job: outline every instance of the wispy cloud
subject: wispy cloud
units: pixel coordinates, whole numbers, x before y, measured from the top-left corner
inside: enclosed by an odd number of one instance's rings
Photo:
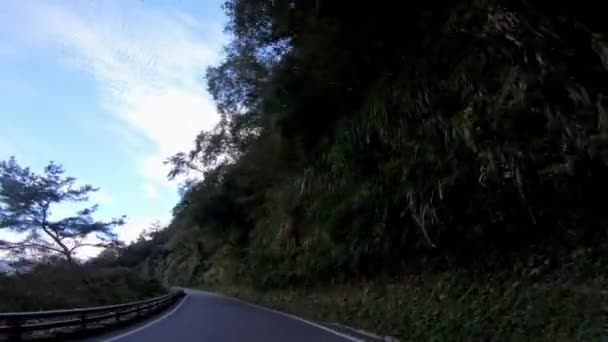
[[[143,231],[155,225],[166,226],[170,220],[169,215],[165,215],[160,218],[148,218],[140,217],[128,220],[125,225],[116,229],[121,241],[126,243],[130,243],[136,240]],[[83,247],[77,251],[77,257],[87,259],[97,255],[104,249],[96,247]],[[85,241],[93,243],[99,242],[93,235]],[[15,240],[17,238],[7,235],[2,238]]]
[[[134,218],[128,221],[126,225],[117,229],[122,240],[123,241],[128,243],[133,241],[137,239],[141,233],[143,231],[157,224],[161,226],[165,226],[169,223],[170,219],[170,215],[167,214],[161,217],[152,218],[140,217]]]
[[[189,149],[196,134],[202,129],[211,128],[217,120],[215,108],[204,90],[203,78],[206,67],[218,60],[222,41],[222,35],[219,23],[209,23],[201,22],[187,14],[178,12],[163,12],[129,2],[111,2],[79,7],[61,6],[46,2],[31,2],[22,8],[24,17],[32,23],[22,25],[29,28],[28,40],[39,44],[50,45],[60,52],[61,58],[90,75],[99,84],[101,105],[114,116],[118,123],[116,131],[134,132],[138,135],[137,139],[150,144],[147,154],[140,155],[137,164],[145,183],[153,187],[163,187],[168,185],[165,177],[167,170],[162,163],[166,157],[179,151]],[[125,145],[133,145],[134,141],[129,136]],[[151,191],[143,190],[149,196]]]
[[[99,190],[92,194],[90,197],[91,202],[94,203],[104,205],[110,205],[113,203],[113,199],[111,195],[106,191],[102,189],[99,189]]]
[[[153,185],[149,183],[146,183],[142,185],[142,188],[147,197],[151,199],[155,199],[159,197],[159,193],[156,187]]]

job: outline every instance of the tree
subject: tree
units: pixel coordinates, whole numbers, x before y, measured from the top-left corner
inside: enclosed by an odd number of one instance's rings
[[[92,217],[99,206],[95,205],[77,211],[73,216],[57,219],[52,216],[52,206],[76,202],[87,202],[90,194],[99,190],[90,185],[76,186],[76,178],[64,176],[64,169],[51,161],[45,168],[42,174],[38,174],[25,167],[20,166],[13,156],[8,161],[0,161],[0,230],[15,233],[18,241],[11,241],[0,239],[0,249],[21,256],[38,253],[60,256],[73,263],[75,251],[84,246],[105,247],[118,243],[114,228],[123,225],[125,216],[105,222],[96,220]],[[91,242],[90,236],[96,235],[96,242]]]

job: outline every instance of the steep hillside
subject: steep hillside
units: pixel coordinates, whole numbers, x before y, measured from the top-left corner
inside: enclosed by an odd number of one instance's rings
[[[498,327],[509,333],[548,328],[553,338],[592,337],[599,331],[597,321],[585,320],[598,311],[605,267],[607,208],[602,196],[608,191],[608,38],[602,21],[594,19],[595,5],[562,6],[552,3],[521,1],[431,1],[395,4],[243,0],[230,0],[224,5],[231,21],[226,29],[233,35],[224,61],[207,72],[208,85],[222,118],[214,130],[199,133],[192,151],[171,156],[172,176],[195,174],[205,180],[186,182],[169,227],[131,246],[122,258],[169,283],[229,288],[291,291],[295,299],[305,285],[329,293],[339,284],[378,282],[382,284],[406,283],[407,289],[391,290],[387,296],[432,300],[447,279],[455,279],[439,297],[452,299],[449,317],[431,314],[441,306],[408,306],[408,319],[438,319],[446,322],[446,334],[464,321],[498,317],[502,320],[473,326],[481,339]],[[550,314],[558,310],[581,318],[570,325]],[[387,326],[383,328],[424,333],[424,325]],[[536,301],[542,288],[555,295],[549,303]],[[596,305],[584,306],[576,297],[585,292]],[[337,317],[374,328],[375,322]],[[367,285],[345,288],[355,294]],[[529,338],[543,338],[543,329]],[[455,333],[473,334],[466,328]],[[499,306],[500,296],[509,300]],[[392,312],[384,307],[375,312]]]

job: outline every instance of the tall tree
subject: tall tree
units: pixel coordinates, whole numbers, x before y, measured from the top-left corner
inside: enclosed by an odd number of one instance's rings
[[[9,231],[17,236],[17,241],[0,240],[0,249],[22,256],[32,252],[63,256],[68,262],[73,262],[76,251],[84,246],[105,247],[118,243],[114,228],[124,224],[125,216],[107,221],[99,221],[92,218],[98,207],[93,205],[78,211],[72,216],[56,219],[52,215],[52,206],[75,202],[87,202],[90,194],[99,190],[90,185],[76,186],[76,178],[64,176],[64,168],[52,162],[47,165],[40,175],[25,167],[20,166],[12,156],[8,161],[0,161],[0,230]],[[90,239],[91,235],[95,235],[97,239]]]

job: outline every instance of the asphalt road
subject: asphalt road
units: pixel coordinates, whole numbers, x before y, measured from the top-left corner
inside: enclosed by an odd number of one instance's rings
[[[332,342],[361,341],[355,338],[331,330],[322,326],[291,316],[245,303],[236,300],[211,293],[185,289],[187,296],[179,303],[165,313],[151,321],[114,335],[106,336],[102,340],[108,342],[158,342],[163,341],[174,342],[192,342],[196,341],[213,342],[277,342],[281,341],[296,342]]]

